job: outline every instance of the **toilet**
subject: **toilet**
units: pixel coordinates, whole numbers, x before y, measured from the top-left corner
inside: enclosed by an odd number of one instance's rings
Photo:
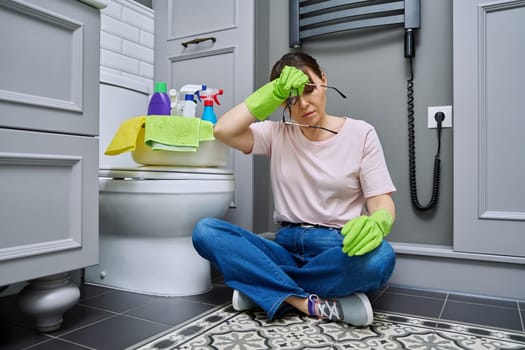
[[[227,170],[215,168],[179,168],[142,166],[128,169],[101,169],[99,181],[99,225],[100,229],[99,248],[99,264],[86,270],[85,279],[89,283],[145,294],[168,296],[177,296],[201,294],[211,289],[211,276],[209,262],[198,255],[192,246],[191,235],[195,223],[205,217],[223,217],[232,199],[234,186],[233,175]]]
[[[193,247],[191,237],[194,225],[201,219],[207,217],[221,218],[225,215],[233,199],[234,187],[233,171],[225,167],[229,154],[229,148],[218,141],[208,141],[195,153],[162,151],[153,151],[139,141],[135,152],[129,153],[115,157],[104,156],[103,151],[124,116],[133,117],[133,111],[129,110],[129,101],[140,101],[140,95],[134,92],[101,84],[101,147],[99,178],[99,264],[85,269],[85,283],[145,294],[165,296],[183,296],[201,294],[211,290],[211,274],[209,262],[199,256]],[[115,98],[128,102],[115,105]],[[121,120],[115,122],[116,114]],[[151,162],[156,165],[143,165]]]

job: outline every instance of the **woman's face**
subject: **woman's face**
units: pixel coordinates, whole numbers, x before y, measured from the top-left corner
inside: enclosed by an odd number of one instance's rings
[[[303,94],[297,97],[297,101],[291,107],[290,112],[292,120],[301,124],[314,125],[319,123],[324,117],[326,113],[326,88],[319,85],[326,85],[327,81],[324,73],[321,78],[308,68],[304,68],[304,72],[309,76],[310,80],[308,84],[304,87]]]

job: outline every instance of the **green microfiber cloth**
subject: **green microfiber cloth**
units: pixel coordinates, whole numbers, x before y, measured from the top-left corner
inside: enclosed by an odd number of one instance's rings
[[[194,152],[198,150],[200,140],[205,141],[214,140],[213,131],[213,125],[209,122],[194,118],[175,116],[146,116],[145,135],[144,142],[154,150],[163,150],[189,152]]]
[[[211,141],[215,140],[214,135],[214,131],[212,122],[201,120],[200,125],[200,134],[199,141]]]

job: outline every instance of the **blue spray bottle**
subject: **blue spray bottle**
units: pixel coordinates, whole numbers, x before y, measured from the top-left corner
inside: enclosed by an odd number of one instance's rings
[[[217,121],[217,118],[215,113],[213,109],[213,101],[211,100],[205,100],[204,103],[204,107],[203,112],[201,118],[201,120],[208,121],[215,125]]]
[[[200,96],[204,101],[204,109],[201,118],[203,120],[208,121],[215,125],[217,121],[216,115],[213,109],[214,101],[220,106],[220,101],[218,100],[218,96],[223,94],[223,89],[208,88],[201,92]]]

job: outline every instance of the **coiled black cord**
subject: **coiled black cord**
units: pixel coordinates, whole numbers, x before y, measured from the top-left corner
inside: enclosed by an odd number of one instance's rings
[[[434,161],[433,181],[431,198],[426,205],[419,204],[416,179],[416,166],[414,120],[414,95],[413,68],[412,57],[408,57],[410,66],[410,77],[407,81],[407,95],[408,117],[408,130],[409,152],[409,170],[410,192],[413,206],[419,210],[423,211],[427,211],[435,207],[438,201],[440,182],[440,162],[441,134],[443,115],[437,116],[438,148]]]

